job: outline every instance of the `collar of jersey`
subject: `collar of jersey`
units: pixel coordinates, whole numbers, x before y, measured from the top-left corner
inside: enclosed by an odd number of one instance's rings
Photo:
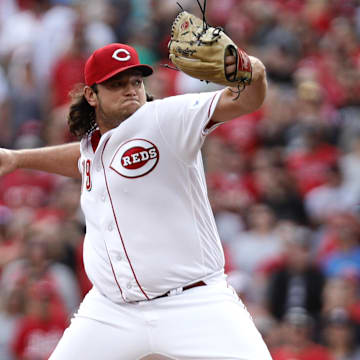
[[[95,152],[98,146],[101,136],[100,130],[95,130],[91,135],[91,142],[92,148],[95,154]]]

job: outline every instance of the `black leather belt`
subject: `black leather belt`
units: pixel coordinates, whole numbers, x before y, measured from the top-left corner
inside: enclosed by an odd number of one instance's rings
[[[188,285],[184,287],[183,286],[183,291],[193,288],[201,286],[205,286],[207,284],[203,281],[198,281],[198,282]],[[156,297],[152,299],[152,300],[169,296],[171,292],[172,291],[169,291],[164,294]]]

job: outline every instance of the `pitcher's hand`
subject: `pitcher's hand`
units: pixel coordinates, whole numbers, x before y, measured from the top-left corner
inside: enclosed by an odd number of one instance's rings
[[[230,78],[235,76],[236,74],[235,69],[236,71],[236,60],[235,56],[233,56],[229,55],[225,57],[225,66],[226,64],[225,71],[226,75],[230,77]]]
[[[234,77],[236,74],[235,69],[236,71],[236,60],[235,56],[229,55],[225,57],[225,74],[231,78],[235,78]],[[261,68],[259,71],[259,66],[258,61],[254,57],[249,55],[248,57],[250,61],[252,69],[252,81],[256,81],[258,77],[258,73],[261,72]]]

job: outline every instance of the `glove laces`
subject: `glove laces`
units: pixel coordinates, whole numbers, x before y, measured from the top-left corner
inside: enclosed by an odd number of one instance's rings
[[[203,24],[203,28],[202,32],[197,34],[193,33],[194,35],[197,39],[199,43],[201,42],[201,38],[204,33],[208,30],[211,25],[209,25],[206,19],[206,12],[207,0],[203,0],[203,5],[201,5],[200,0],[196,0],[201,12],[202,16]],[[236,95],[233,99],[234,101],[238,99],[239,98],[241,93],[245,88],[246,87],[245,83],[241,82],[236,84],[237,89],[235,90],[234,90],[229,87],[228,88],[230,91]],[[213,28],[212,35],[213,39],[219,36],[220,33],[225,30],[222,27],[218,26]],[[160,66],[170,69],[178,71],[180,70],[175,67],[173,67],[167,64],[161,64]],[[181,11],[185,11],[184,10],[180,3],[178,1],[177,4],[180,7]],[[209,81],[205,80],[201,80],[199,81],[204,81],[209,84]]]

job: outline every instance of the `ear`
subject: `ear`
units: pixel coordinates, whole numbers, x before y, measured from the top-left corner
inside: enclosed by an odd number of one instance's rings
[[[91,106],[96,107],[97,103],[97,95],[94,90],[90,87],[89,86],[85,86],[84,91],[84,95],[86,99]]]

